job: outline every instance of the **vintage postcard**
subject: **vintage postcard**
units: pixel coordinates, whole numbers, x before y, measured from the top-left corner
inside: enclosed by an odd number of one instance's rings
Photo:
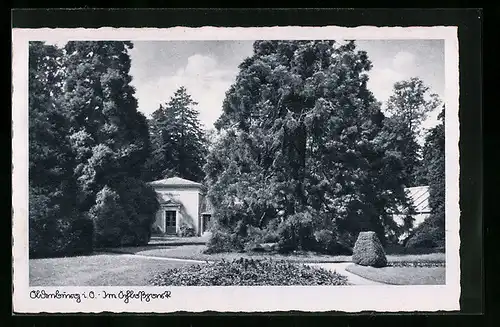
[[[392,312],[458,310],[460,293],[459,220],[459,96],[457,27],[328,27],[186,28],[13,29],[13,198],[13,311],[19,313],[177,312],[376,311]]]

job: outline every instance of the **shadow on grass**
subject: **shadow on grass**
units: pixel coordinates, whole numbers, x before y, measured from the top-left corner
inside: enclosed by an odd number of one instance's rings
[[[189,237],[167,236],[152,236],[152,237],[148,244],[140,245],[126,245],[119,247],[99,247],[95,248],[91,251],[78,251],[62,253],[42,254],[36,255],[30,254],[28,259],[68,258],[71,257],[92,256],[106,253],[129,254],[134,254],[145,251],[166,249],[170,249],[174,247],[195,245],[204,246],[207,238],[201,237]]]
[[[48,254],[34,255],[30,254],[28,259],[42,259],[61,258],[82,257],[84,257],[93,256],[103,254],[105,253],[101,253],[91,252],[85,251],[87,252],[80,252],[64,253]]]
[[[130,246],[113,248],[104,248],[96,249],[95,252],[98,253],[103,253],[126,254],[137,254],[145,251],[152,250],[167,250],[176,247],[175,245],[147,245],[145,246],[140,246],[134,247]]]

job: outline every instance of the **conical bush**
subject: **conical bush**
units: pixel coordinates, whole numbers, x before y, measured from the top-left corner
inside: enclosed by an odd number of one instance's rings
[[[386,257],[385,252],[382,245],[375,232],[370,231],[366,232],[361,232],[358,236],[358,238],[355,244],[353,251],[352,261],[359,265],[377,267],[383,267],[387,265],[387,261]]]

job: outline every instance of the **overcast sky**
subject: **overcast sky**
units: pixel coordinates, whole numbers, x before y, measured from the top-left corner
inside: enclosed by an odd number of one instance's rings
[[[134,41],[134,48],[130,52],[132,63],[130,74],[132,75],[140,110],[148,116],[163,103],[168,102],[175,90],[184,85],[195,101],[199,103],[200,121],[208,128],[212,128],[215,121],[221,113],[222,102],[229,87],[233,83],[238,72],[237,66],[245,58],[251,56],[253,41]],[[379,101],[385,101],[390,96],[394,82],[418,76],[430,87],[432,92],[444,97],[444,40],[357,40],[358,49],[367,51],[369,58],[373,63],[368,86]],[[429,117],[424,127],[430,127],[435,124],[437,111]]]

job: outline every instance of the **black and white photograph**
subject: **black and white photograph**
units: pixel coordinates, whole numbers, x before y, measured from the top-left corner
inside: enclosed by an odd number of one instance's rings
[[[14,62],[24,69],[14,86],[14,99],[23,112],[13,116],[17,142],[23,143],[14,156],[14,178],[21,178],[26,189],[14,196],[14,279],[23,293],[18,295],[26,310],[87,311],[134,311],[219,310],[217,303],[248,312],[248,304],[237,306],[246,297],[256,311],[275,310],[265,304],[279,299],[279,308],[297,309],[290,298],[302,293],[298,309],[318,304],[320,310],[349,309],[336,294],[373,294],[363,309],[374,309],[390,300],[401,310],[412,310],[414,301],[406,298],[414,289],[424,308],[456,308],[459,290],[458,127],[458,52],[455,28],[403,28],[391,33],[391,28],[344,29],[331,27],[293,37],[294,29],[265,28],[257,33],[251,29],[193,29],[176,34],[176,30],[141,34],[140,29],[87,31],[19,31],[19,57],[14,48]]]

